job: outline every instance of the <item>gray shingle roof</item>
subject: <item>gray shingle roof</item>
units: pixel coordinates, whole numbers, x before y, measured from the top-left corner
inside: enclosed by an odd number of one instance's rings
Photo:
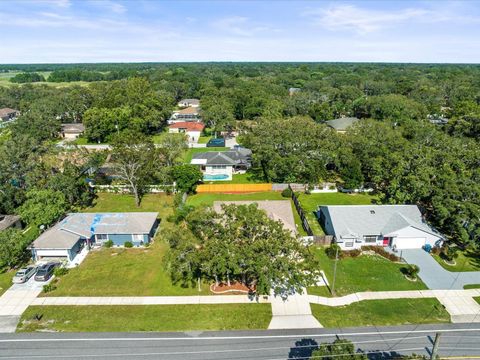
[[[216,151],[199,153],[194,154],[192,158],[196,160],[201,159],[206,160],[206,165],[238,165],[242,164],[246,165],[250,163],[250,158],[252,153],[250,149],[244,148],[233,150],[220,152]]]
[[[84,131],[85,129],[84,125],[81,123],[63,123],[65,124],[61,124],[62,131],[65,133],[80,133]]]
[[[76,213],[70,214],[64,219],[38,237],[32,244],[34,248],[59,249],[69,249],[77,242],[80,237],[89,238],[95,234],[149,234],[159,214],[155,212],[133,212],[131,213]]]
[[[441,236],[424,221],[420,211],[416,205],[341,205],[337,206],[321,206],[321,211],[329,213],[332,224],[335,230],[335,236],[340,237],[347,237],[350,235],[361,237],[364,235],[386,235],[407,227],[411,226],[426,232]]]
[[[325,123],[329,126],[338,131],[344,131],[350,126],[359,121],[359,119],[354,117],[343,117],[345,118],[340,118],[332,120],[326,121]]]

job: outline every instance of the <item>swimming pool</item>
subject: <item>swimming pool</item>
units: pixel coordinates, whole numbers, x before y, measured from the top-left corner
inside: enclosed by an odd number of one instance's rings
[[[203,180],[211,181],[220,180],[227,180],[229,179],[229,175],[225,174],[206,174],[203,176]]]

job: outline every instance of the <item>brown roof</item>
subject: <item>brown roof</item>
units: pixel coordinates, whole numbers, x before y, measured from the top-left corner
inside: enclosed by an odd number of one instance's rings
[[[4,108],[0,109],[0,117],[8,116],[9,114],[14,113],[18,113],[19,111],[15,109],[9,108]]]
[[[199,112],[198,108],[190,107],[188,107],[186,108],[175,112],[178,114],[198,114]]]
[[[185,129],[188,131],[204,131],[202,130],[206,127],[205,126],[203,123],[199,122],[178,122],[169,126],[170,129],[174,129],[178,128]]]

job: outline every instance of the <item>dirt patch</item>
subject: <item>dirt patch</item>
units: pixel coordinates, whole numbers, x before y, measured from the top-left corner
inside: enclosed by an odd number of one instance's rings
[[[212,284],[210,287],[210,291],[215,294],[229,294],[229,293],[233,294],[237,293],[238,294],[248,294],[254,292],[255,292],[256,288],[250,288],[244,284],[238,282],[234,282],[229,285],[226,283],[221,283],[217,286],[218,285]]]

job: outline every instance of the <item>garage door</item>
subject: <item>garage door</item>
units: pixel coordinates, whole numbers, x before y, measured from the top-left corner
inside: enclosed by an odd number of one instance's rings
[[[425,245],[426,241],[426,238],[422,237],[423,238],[415,237],[400,237],[402,238],[397,238],[395,243],[398,250],[399,249],[414,249],[421,248]]]

